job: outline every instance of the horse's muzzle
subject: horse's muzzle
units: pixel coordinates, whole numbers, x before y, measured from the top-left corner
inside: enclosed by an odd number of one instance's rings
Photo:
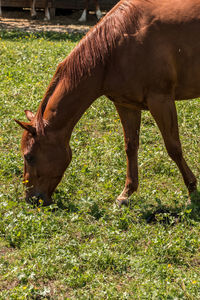
[[[28,192],[26,195],[26,202],[31,204],[35,206],[47,206],[51,204],[52,204],[52,198],[47,197],[47,196],[42,193],[37,193],[30,195]]]

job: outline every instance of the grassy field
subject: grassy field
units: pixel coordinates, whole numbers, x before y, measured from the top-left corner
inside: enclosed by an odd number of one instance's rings
[[[21,130],[12,119],[25,120],[24,109],[36,110],[57,65],[74,47],[80,39],[79,35],[57,34],[35,34],[1,32],[0,47],[1,58],[0,79],[0,252],[0,299],[200,299],[200,216],[198,208],[194,205],[187,207],[188,195],[180,174],[175,165],[168,157],[159,132],[152,118],[148,112],[143,113],[140,143],[139,160],[140,187],[138,192],[131,197],[130,207],[119,209],[115,206],[115,199],[124,186],[126,163],[121,125],[113,105],[104,97],[97,100],[84,115],[74,130],[71,142],[73,153],[73,160],[54,196],[55,204],[48,208],[33,208],[25,203],[23,196],[23,186],[22,181],[23,161],[20,154]],[[186,159],[200,182],[200,100],[196,100],[177,103],[181,138]]]

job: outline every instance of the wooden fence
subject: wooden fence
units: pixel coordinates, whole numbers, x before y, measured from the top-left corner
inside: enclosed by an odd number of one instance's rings
[[[53,9],[57,8],[66,9],[83,9],[84,7],[84,0],[49,0],[49,7]],[[2,0],[2,7],[16,7],[29,8],[30,6],[31,1],[29,0]],[[119,0],[99,0],[99,3],[102,10],[108,10],[112,8],[118,1]],[[44,0],[37,0],[36,3],[36,7],[39,8],[43,8],[44,6]],[[90,8],[93,9],[94,7],[93,1],[90,1]]]

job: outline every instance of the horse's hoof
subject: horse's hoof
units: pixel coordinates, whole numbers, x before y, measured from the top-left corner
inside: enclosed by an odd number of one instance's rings
[[[84,23],[88,20],[84,19],[81,18],[77,20],[79,21],[77,22],[82,23]]]
[[[129,204],[129,199],[124,197],[124,198],[121,197],[116,199],[116,203],[119,208],[121,208],[121,206],[128,206]]]

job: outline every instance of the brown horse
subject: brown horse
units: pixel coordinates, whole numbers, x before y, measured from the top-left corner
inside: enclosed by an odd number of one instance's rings
[[[87,21],[87,13],[89,5],[89,0],[85,0],[85,7],[80,18],[79,17],[79,22],[83,22],[82,23]],[[95,9],[96,15],[98,20],[101,19],[102,15],[98,1],[99,0],[93,0],[95,4]]]
[[[200,0],[122,0],[86,35],[68,57],[58,65],[57,70],[35,115],[29,111],[25,111],[29,122],[16,121],[24,130],[21,146],[24,159],[24,179],[27,185],[26,196],[28,200],[34,197],[43,199],[45,205],[51,203],[51,196],[62,177],[65,170],[71,161],[72,155],[69,143],[74,126],[95,99],[104,94],[114,103],[119,114],[124,129],[125,147],[127,158],[127,174],[124,190],[117,199],[119,204],[127,204],[127,199],[138,188],[138,172],[137,157],[141,116],[141,110],[149,110],[156,122],[162,134],[169,155],[177,165],[180,170],[189,193],[196,191],[196,179],[183,157],[181,143],[179,137],[175,100],[188,99],[200,96],[200,43],[198,38],[200,34]]]

